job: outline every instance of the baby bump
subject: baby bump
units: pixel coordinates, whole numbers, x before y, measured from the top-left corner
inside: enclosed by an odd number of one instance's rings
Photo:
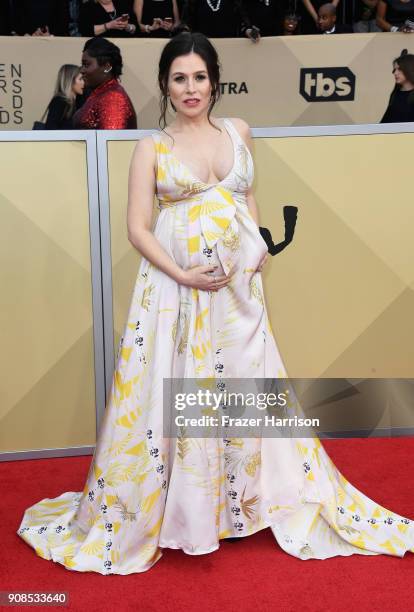
[[[256,270],[261,260],[267,251],[267,247],[256,224],[247,212],[239,210],[229,227],[217,239],[215,244],[209,245],[202,232],[201,224],[189,224],[188,205],[182,203],[174,206],[163,208],[158,217],[154,230],[154,235],[166,251],[183,270],[199,265],[217,265],[216,275],[225,274],[222,263],[231,259],[236,271]]]

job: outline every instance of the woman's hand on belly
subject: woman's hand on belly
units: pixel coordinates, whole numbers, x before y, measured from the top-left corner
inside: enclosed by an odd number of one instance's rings
[[[211,265],[198,265],[183,272],[182,278],[180,284],[196,289],[207,291],[217,291],[227,285],[230,281],[232,276],[231,274],[227,276],[222,274],[214,276],[218,266]]]

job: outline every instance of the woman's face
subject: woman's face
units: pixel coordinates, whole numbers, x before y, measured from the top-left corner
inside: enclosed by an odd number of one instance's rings
[[[283,27],[285,32],[294,33],[298,25],[298,21],[292,16],[286,16],[284,19]]]
[[[396,84],[401,86],[407,83],[408,81],[407,79],[401,70],[398,64],[398,63],[395,62],[393,66],[393,72]]]
[[[208,112],[212,90],[212,86],[209,77],[206,64],[202,58],[197,54],[193,52],[192,53],[175,58],[171,65],[168,78],[167,87],[170,99],[177,112],[189,117],[196,117]]]
[[[73,81],[72,86],[72,90],[75,95],[82,95],[84,88],[85,84],[83,76],[81,72],[80,71]]]
[[[87,87],[93,89],[100,85],[107,80],[110,76],[110,72],[105,73],[104,71],[111,67],[106,64],[102,66],[99,65],[97,59],[90,56],[87,51],[84,51],[82,55],[81,73],[84,79],[84,82]]]

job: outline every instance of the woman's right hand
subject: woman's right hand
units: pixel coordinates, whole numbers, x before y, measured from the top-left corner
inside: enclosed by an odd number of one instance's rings
[[[123,30],[127,27],[129,23],[128,20],[124,20],[120,17],[117,18],[107,23],[106,24],[107,29]]]
[[[153,19],[153,21],[152,25],[149,26],[150,30],[153,31],[161,28],[162,24],[162,19],[157,17]]]
[[[227,285],[231,279],[231,275],[227,276],[225,275],[214,276],[214,272],[217,268],[217,266],[211,265],[199,265],[185,271],[183,277],[179,283],[189,287],[206,291],[217,291]]]

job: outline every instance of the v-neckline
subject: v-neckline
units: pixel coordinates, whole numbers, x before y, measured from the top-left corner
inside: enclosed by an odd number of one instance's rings
[[[170,147],[164,142],[161,144],[164,144],[168,150],[170,156],[174,158],[181,166],[187,170],[187,171],[196,182],[200,183],[205,186],[210,187],[217,187],[229,179],[233,172],[236,164],[236,160],[237,156],[235,140],[231,131],[232,130],[228,128],[226,119],[223,119],[223,124],[224,128],[230,137],[232,143],[233,149],[233,162],[231,167],[227,175],[221,180],[217,182],[213,183],[208,183],[203,181],[198,177],[194,173],[187,164],[182,161],[175,155]]]

